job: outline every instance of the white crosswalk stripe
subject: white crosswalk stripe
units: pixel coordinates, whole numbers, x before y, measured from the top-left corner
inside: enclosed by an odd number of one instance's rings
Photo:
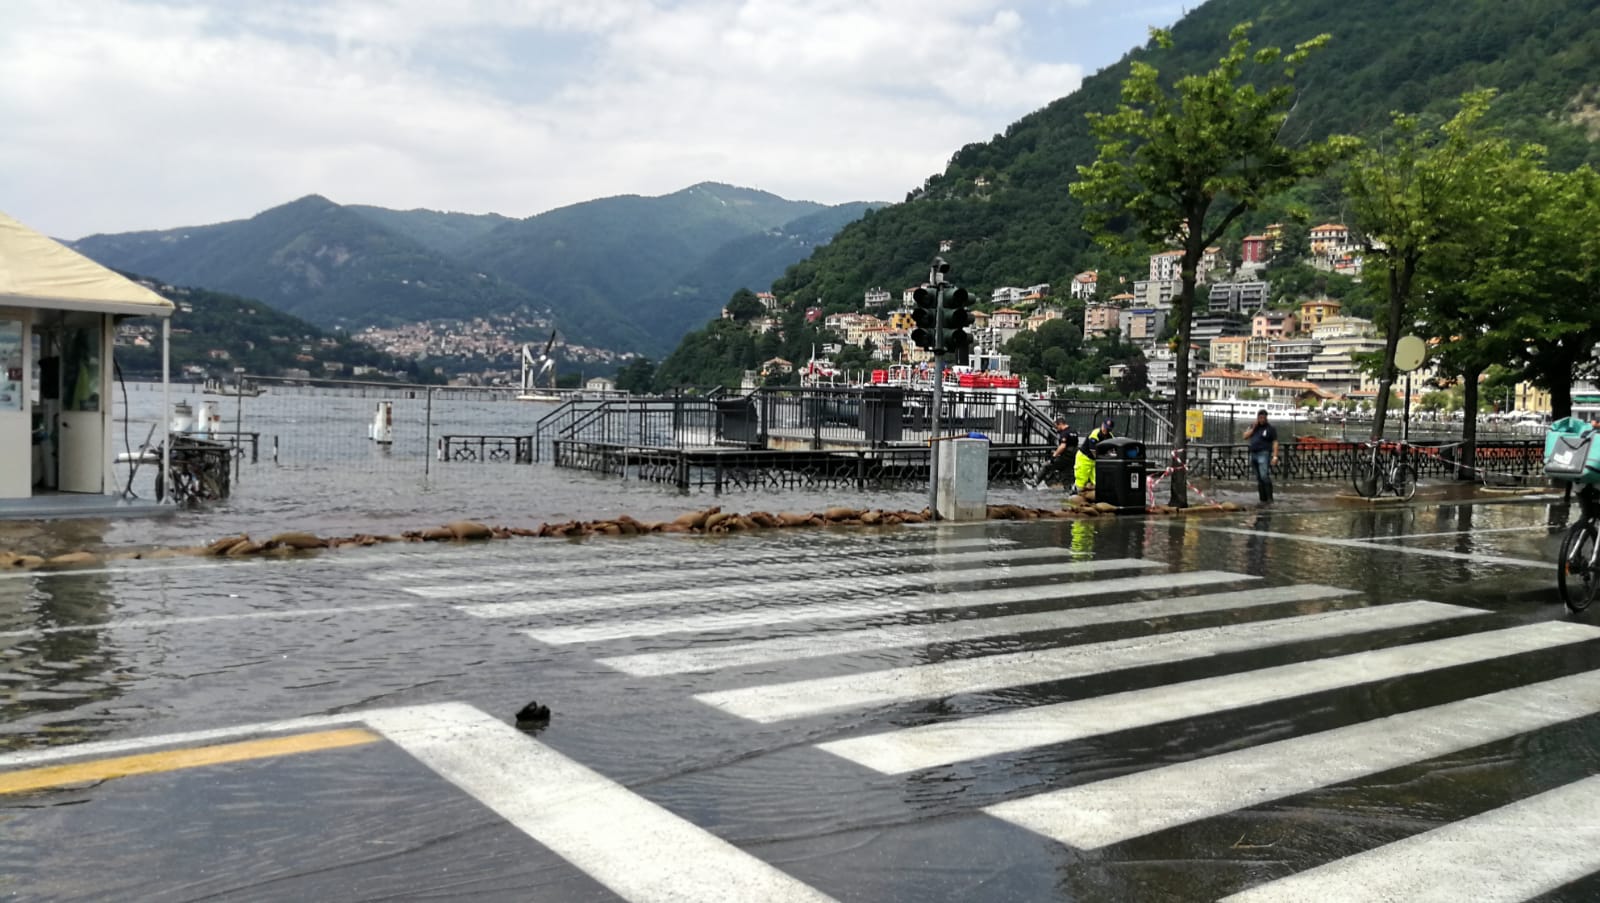
[[[989,813],[1077,848],[1096,848],[1159,830],[1414,763],[1600,712],[1600,671],[1581,674],[1267,744],[1078,787],[1041,794],[986,808]]]
[[[725,570],[746,570],[756,563],[763,568],[771,564],[800,560],[813,561],[822,556],[844,552],[859,558],[861,551],[859,543],[812,541],[762,550],[733,558],[722,548],[686,551],[682,547],[682,537],[671,537],[672,542],[632,539],[631,558],[641,567],[667,569],[703,565],[722,565]],[[579,549],[555,557],[542,548],[524,560],[460,567],[375,572],[373,576],[376,580],[413,583],[446,580],[474,580],[493,575],[524,574],[541,576],[615,573],[616,565],[613,560]],[[1017,541],[1000,537],[949,538],[935,535],[923,535],[918,538],[882,542],[868,554],[874,557],[937,552],[952,552],[987,549],[1002,555]]]
[[[823,749],[879,771],[896,774],[1186,718],[1196,717],[1356,685],[1595,639],[1600,631],[1569,623],[1546,623],[1328,658],[931,725],[821,744]]]
[[[984,563],[992,561],[1001,553],[1008,560],[1079,557],[1069,549],[1044,548],[1015,551],[920,552],[916,554],[891,556],[855,556],[820,560],[816,558],[761,565],[757,570],[758,579],[750,582],[766,583],[772,577],[838,573],[860,574],[875,569],[901,569],[913,566]],[[451,584],[434,586],[404,587],[405,592],[429,598],[459,599],[517,594],[550,594],[618,586],[620,578],[613,565],[605,573],[573,576],[543,576],[533,579]],[[708,578],[739,576],[750,580],[749,569],[724,564],[695,568],[667,565],[658,570],[631,569],[625,578],[630,581],[650,581],[658,585],[702,581]]]
[[[806,722],[807,744],[850,766],[889,776],[973,763],[946,778],[1020,771],[1030,777],[979,811],[1076,850],[1095,851],[1350,782],[1600,715],[1600,669],[1546,678],[1422,707],[1378,712],[1317,733],[1297,733],[1298,714],[1283,715],[1258,741],[1196,756],[1174,744],[1169,759],[1104,779],[1053,788],[1035,783],[1053,754],[1004,757],[1159,725],[1203,724],[1232,713],[1360,692],[1394,681],[1425,681],[1449,669],[1487,667],[1519,655],[1573,661],[1575,650],[1600,640],[1600,628],[1560,620],[1510,626],[1485,609],[1419,600],[1374,604],[1352,590],[1313,584],[1270,585],[1257,577],[1223,570],[1172,571],[1162,562],[1136,558],[1076,560],[1066,548],[1005,549],[991,536],[926,545],[882,546],[833,562],[808,550],[759,560],[654,561],[616,581],[608,574],[565,569],[536,588],[508,578],[446,587],[435,572],[411,591],[435,599],[510,596],[454,606],[477,618],[532,618],[517,629],[545,646],[640,641],[595,661],[631,678],[667,678],[716,711],[762,726],[836,714],[842,735]],[[1240,891],[1232,899],[1253,903],[1337,899],[1526,899],[1600,870],[1600,837],[1584,828],[1600,798],[1598,777],[1423,833]],[[1162,682],[1085,696],[1049,684],[1155,668]],[[953,718],[948,706],[876,709],[984,693],[986,713]],[[1273,664],[1253,667],[1218,657],[1269,651]],[[995,641],[1027,642],[1021,651],[993,652]],[[1537,849],[1537,867],[1517,869]],[[763,579],[746,581],[747,565]]]
[[[790,595],[868,594],[930,586],[957,587],[997,580],[1063,576],[1113,567],[1130,568],[1160,567],[1157,563],[1134,560],[1113,560],[1102,562],[1071,562],[1012,566],[1001,562],[990,562],[991,566],[932,572],[816,578],[753,584],[727,584],[671,590],[643,590],[593,595],[494,603],[463,604],[457,607],[463,612],[481,618],[501,618],[676,604],[739,601],[758,597],[768,601]],[[1053,549],[1057,558],[1067,553]]]
[[[866,673],[696,694],[700,701],[753,721],[770,722],[854,708],[999,689],[1195,659],[1309,640],[1405,627],[1482,614],[1480,610],[1422,601],[1346,610],[1266,622],[1229,625],[1093,644],[959,660]]]
[[[715,669],[938,642],[984,639],[1014,634],[1073,628],[1324,599],[1354,594],[1350,591],[1313,584],[1255,589],[1242,597],[1237,591],[987,618],[831,632],[742,643],[728,643],[663,653],[646,653],[600,659],[603,664],[631,674],[646,676]]]
[[[708,633],[803,623],[837,621],[931,611],[973,604],[970,599],[937,592],[840,602],[787,605],[750,611],[712,612],[696,615],[537,628],[524,631],[532,638],[553,645],[603,641],[638,636],[662,636],[685,633]],[[1214,570],[1175,574],[1152,574],[1095,581],[984,589],[980,602],[985,606],[1076,598],[1099,595],[1118,595],[1155,590],[1169,590],[1254,580],[1246,576]],[[1062,566],[1061,576],[1154,566],[1152,562],[1112,559]]]
[[[1442,827],[1226,897],[1228,903],[1292,903],[1335,900],[1396,900],[1447,903],[1468,899],[1476,901],[1525,901],[1600,870],[1600,823],[1593,815],[1600,807],[1600,776],[1590,777]]]

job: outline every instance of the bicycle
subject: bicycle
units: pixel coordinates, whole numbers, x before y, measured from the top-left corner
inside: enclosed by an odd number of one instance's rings
[[[1558,558],[1558,589],[1567,609],[1574,614],[1584,611],[1593,601],[1600,578],[1600,536],[1600,487],[1584,484],[1576,492],[1580,506],[1580,516],[1568,529],[1563,539]]]
[[[1371,457],[1357,457],[1352,468],[1353,485],[1357,494],[1364,498],[1375,498],[1381,494],[1392,493],[1403,500],[1409,500],[1414,497],[1416,489],[1416,472],[1405,459],[1404,444],[1397,445],[1393,452],[1384,453],[1382,441],[1374,440],[1361,445],[1371,450]]]

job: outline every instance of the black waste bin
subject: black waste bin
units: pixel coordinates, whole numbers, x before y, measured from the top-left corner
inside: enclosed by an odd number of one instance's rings
[[[1130,438],[1114,437],[1098,441],[1093,450],[1095,469],[1095,500],[1116,506],[1119,513],[1143,511],[1147,504],[1146,490],[1147,466],[1144,443]]]
[[[878,443],[899,441],[903,438],[904,391],[901,387],[870,386],[863,389],[862,414],[862,428],[868,441]]]
[[[758,421],[753,399],[745,397],[715,399],[717,414],[719,440],[727,442],[754,445],[758,444]]]

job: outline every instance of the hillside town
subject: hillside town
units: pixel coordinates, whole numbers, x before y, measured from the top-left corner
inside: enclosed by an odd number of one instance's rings
[[[1225,259],[1221,248],[1209,247],[1197,270],[1198,286],[1191,331],[1190,382],[1195,400],[1202,406],[1258,403],[1283,411],[1318,409],[1354,413],[1371,410],[1379,389],[1374,370],[1361,362],[1381,356],[1385,343],[1374,321],[1346,313],[1343,302],[1324,296],[1272,304],[1273,288],[1263,271],[1283,245],[1281,225],[1242,238],[1234,261]],[[1094,269],[1076,273],[1063,295],[1047,284],[995,287],[971,310],[974,357],[989,366],[1006,361],[1005,350],[1019,334],[1035,332],[1051,321],[1067,320],[1085,340],[1112,338],[1132,346],[1143,358],[1145,394],[1170,398],[1176,377],[1174,305],[1180,290],[1181,250],[1152,253],[1141,279],[1119,278],[1109,286]],[[818,321],[837,341],[819,351],[836,354],[848,346],[863,350],[875,362],[924,366],[933,355],[911,341],[913,298],[917,285],[895,294],[877,286],[864,291],[860,310],[823,315],[820,308],[807,309],[807,321]],[[1361,280],[1364,251],[1345,224],[1325,223],[1309,229],[1309,256],[1301,262],[1317,270]],[[1549,414],[1550,394],[1528,383],[1488,399],[1494,413]],[[1047,376],[1046,385],[1026,387],[1036,396],[1065,392],[1094,395],[1126,382],[1128,364],[1111,364],[1095,382],[1063,386]],[[1411,402],[1446,385],[1431,360],[1410,375]],[[779,299],[765,292],[758,296],[770,315],[751,321],[751,329],[762,332],[779,328]],[[1590,398],[1592,387],[1584,386],[1575,401],[1600,407],[1600,397]],[[832,362],[818,359],[809,366],[813,372],[834,372]],[[788,361],[768,361],[768,371],[792,367]],[[1395,386],[1397,398],[1408,391],[1406,384]],[[951,253],[952,242],[941,242],[941,252]]]

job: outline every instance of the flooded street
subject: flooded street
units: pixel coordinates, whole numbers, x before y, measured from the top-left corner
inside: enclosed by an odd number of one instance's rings
[[[1600,893],[1600,845],[1589,842],[1600,762],[1600,630],[1555,603],[1553,559],[1567,513],[1545,500],[1330,511],[1280,510],[1178,519],[1135,518],[770,533],[389,546],[280,561],[167,560],[60,573],[0,573],[0,895],[29,900],[1035,900],[1266,900],[1395,897],[1590,900]],[[552,710],[549,721],[516,724],[516,712],[534,699]]]

